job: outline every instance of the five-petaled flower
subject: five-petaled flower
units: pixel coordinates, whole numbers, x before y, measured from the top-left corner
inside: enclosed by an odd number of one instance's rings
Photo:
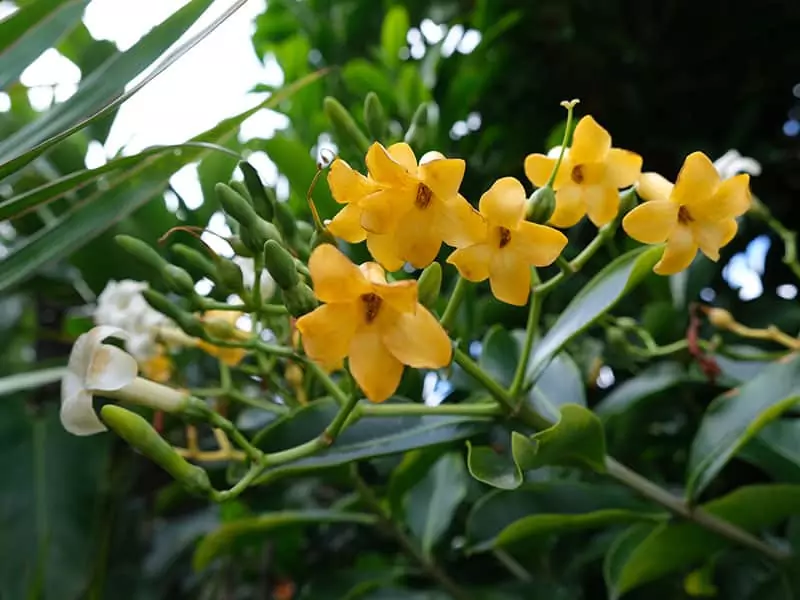
[[[333,163],[328,179],[334,198],[339,202],[347,205],[329,224],[330,232],[351,243],[366,239],[368,248],[373,257],[390,271],[398,270],[407,261],[417,268],[423,268],[435,260],[442,243],[457,247],[466,243],[481,227],[480,217],[458,190],[464,175],[465,163],[460,159],[448,159],[438,153],[431,153],[428,160],[418,164],[412,148],[404,143],[397,143],[387,149],[375,142],[365,156],[369,177],[356,173],[345,162],[338,160]]]
[[[445,366],[450,362],[452,351],[449,338],[434,316],[417,301],[417,283],[411,279],[387,284],[384,271],[378,264],[369,262],[357,267],[331,244],[323,244],[314,250],[308,263],[316,297],[325,304],[297,320],[297,327],[302,335],[303,345],[309,357],[324,366],[336,364],[349,356],[349,368],[354,378],[369,400],[379,403],[391,396],[397,388],[405,365],[415,368],[437,368]]]
[[[531,266],[546,266],[554,262],[566,245],[567,239],[561,232],[549,227],[525,221],[526,194],[521,183],[516,178],[506,177],[497,181],[480,199],[479,208],[486,222],[482,233],[472,244],[454,251],[448,259],[448,263],[454,264],[464,278],[476,282],[489,278],[492,292],[500,301],[515,305],[523,305],[528,301],[531,285]]]
[[[662,258],[654,267],[655,272],[664,275],[674,274],[688,267],[696,255],[698,248],[709,258],[715,261],[719,259],[719,250],[733,239],[737,231],[736,217],[740,216],[748,210],[750,204],[749,175],[742,174],[723,181],[710,160],[702,152],[694,152],[687,157],[674,185],[656,173],[643,173],[637,187],[637,192],[645,201],[627,214],[622,223],[624,230],[633,238],[643,243],[654,244],[666,242],[666,247]]]
[[[148,406],[169,412],[174,412],[182,407],[188,396],[177,390],[137,377],[137,361],[122,349],[103,343],[106,338],[113,337],[124,339],[128,334],[121,329],[113,326],[98,326],[78,337],[71,352],[66,373],[62,378],[61,395],[62,401],[60,415],[64,428],[73,435],[85,436],[101,432],[107,429],[97,416],[92,405],[94,393],[120,400]]]
[[[590,116],[585,116],[578,123],[574,131],[572,146],[566,151],[553,183],[553,188],[556,192],[556,208],[548,223],[563,228],[574,226],[587,212],[591,221],[598,227],[608,224],[617,214],[619,209],[619,189],[635,184],[641,172],[642,159],[638,154],[625,150],[611,147],[611,135]],[[531,154],[526,157],[524,166],[526,175],[531,182],[538,187],[546,185],[558,159],[541,154]]]

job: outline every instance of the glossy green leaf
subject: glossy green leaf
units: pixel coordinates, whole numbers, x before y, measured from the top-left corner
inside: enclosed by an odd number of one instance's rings
[[[51,368],[5,376],[0,378],[0,396],[11,394],[20,391],[40,387],[60,380],[66,372],[66,367],[56,367]]]
[[[388,497],[390,508],[393,515],[398,516],[402,515],[403,507],[403,502],[407,492],[415,486],[428,472],[433,465],[441,456],[443,452],[442,447],[431,447],[410,451],[405,453],[399,465],[393,469],[389,480]]]
[[[765,426],[742,450],[740,454],[741,458],[758,466],[778,481],[788,483],[800,483],[800,421],[793,419],[785,419],[772,422]]]
[[[469,545],[473,551],[514,544],[531,537],[584,528],[593,528],[615,523],[658,519],[664,516],[650,505],[641,501],[624,488],[615,485],[557,481],[540,483],[527,483],[514,491],[495,491],[485,496],[475,504],[468,518],[466,530]]]
[[[193,568],[198,571],[203,569],[213,560],[225,552],[236,542],[244,538],[250,537],[263,538],[265,534],[279,529],[293,526],[300,527],[314,524],[349,523],[372,525],[378,521],[376,516],[368,514],[339,512],[327,510],[310,510],[306,511],[286,511],[264,514],[256,517],[237,520],[224,525],[204,537],[196,547],[193,558]]]
[[[605,438],[602,424],[597,416],[589,410],[579,405],[567,404],[561,407],[561,419],[551,427],[535,434],[529,439],[539,444],[536,452],[515,453],[514,457],[520,469],[524,471],[536,469],[546,465],[580,466],[587,467],[599,472],[605,472]]]
[[[731,543],[726,539],[690,522],[674,521],[653,527],[645,536],[641,527],[635,534],[627,532],[623,535],[628,537],[620,542],[611,566],[606,569],[607,584],[611,598],[616,598],[628,591],[671,573],[688,569],[727,547]],[[800,486],[788,485],[755,485],[737,489],[728,495],[703,505],[705,510],[748,531],[753,532],[778,524],[790,516],[800,513]]]
[[[400,50],[406,46],[406,37],[410,27],[408,13],[404,6],[397,4],[389,9],[384,18],[381,30],[381,48],[384,60],[387,65],[392,66],[399,64],[400,60]]]
[[[512,334],[499,325],[493,325],[484,336],[479,361],[479,365],[483,370],[504,387],[508,387],[512,382],[520,354],[519,343]]]
[[[553,423],[559,418],[560,408],[567,404],[586,405],[585,385],[580,371],[574,360],[564,351],[555,356],[543,371],[533,387],[528,394],[527,403],[538,413]]]
[[[0,90],[5,89],[16,80],[27,67],[46,50],[56,45],[58,41],[80,21],[88,0],[39,0],[20,7],[13,15],[0,22]]]
[[[713,357],[721,371],[722,378],[732,385],[736,385],[747,382],[760,374],[770,363],[762,360],[747,360],[735,358],[718,353],[714,353]],[[763,349],[757,347],[744,345],[730,345],[725,348],[744,356],[750,355],[757,356],[763,353]]]
[[[650,396],[671,388],[687,380],[689,376],[684,367],[678,363],[672,362],[665,362],[651,365],[616,387],[593,409],[600,417],[604,418],[623,413],[633,408],[636,404]]]
[[[511,455],[502,455],[489,446],[473,446],[468,440],[467,444],[468,450],[467,463],[470,474],[477,480],[499,489],[510,490],[518,488],[523,482],[522,473]]]
[[[564,310],[554,324],[534,347],[527,369],[527,380],[535,382],[553,358],[569,341],[589,327],[597,319],[614,307],[619,300],[639,283],[651,270],[662,254],[662,249],[658,247],[641,247],[622,255],[604,268],[587,284],[581,290]]]
[[[654,531],[654,525],[647,523],[639,523],[629,527],[616,537],[605,556],[603,563],[603,574],[609,593],[609,600],[617,600],[621,594],[613,586],[613,582],[618,580],[626,564],[639,545]]]
[[[456,453],[448,453],[441,457],[433,466],[422,480],[411,490],[406,499],[406,521],[411,532],[419,541],[424,555],[431,556],[435,545],[450,526],[456,510],[467,494],[467,476],[462,456]]]
[[[367,458],[389,455],[465,439],[487,430],[491,423],[489,419],[455,416],[426,415],[422,416],[382,417],[364,417],[349,425],[329,448],[319,453],[292,463],[266,471],[259,480],[263,482],[283,475],[336,466]],[[339,408],[331,398],[322,398],[271,424],[259,433],[254,440],[258,447],[267,452],[274,452],[290,448],[315,438],[329,425]]]
[[[708,407],[693,442],[689,458],[686,494],[688,498],[696,498],[739,450],[767,424],[778,417],[787,409],[800,401],[800,356],[794,356],[769,365],[756,377],[737,389],[717,397]]]

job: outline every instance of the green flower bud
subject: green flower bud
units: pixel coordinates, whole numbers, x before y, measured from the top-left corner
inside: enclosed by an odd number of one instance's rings
[[[264,246],[264,260],[265,266],[274,279],[278,286],[285,291],[293,288],[299,284],[299,277],[294,258],[283,246],[270,239]]]
[[[418,280],[418,299],[419,303],[428,308],[432,308],[438,299],[440,293],[442,281],[442,270],[441,266],[438,262],[434,262],[427,266],[423,271]]]
[[[314,310],[318,306],[318,302],[311,288],[304,283],[299,283],[296,287],[283,291],[283,295],[284,303],[290,315],[298,318]]]
[[[212,259],[195,249],[183,244],[178,243],[171,246],[171,250],[188,266],[198,271],[204,276],[217,281],[216,267]]]
[[[365,97],[364,108],[364,121],[366,125],[368,133],[376,140],[381,141],[386,133],[387,125],[386,113],[378,96],[374,91],[370,91]]]
[[[350,143],[360,154],[366,154],[370,145],[370,141],[362,131],[346,108],[335,98],[329,96],[324,98],[323,103],[323,110],[334,130],[336,142],[341,146]]]
[[[300,275],[306,279],[310,279],[310,272],[306,264],[302,260],[297,257],[294,257],[294,261],[295,267]]]
[[[312,237],[316,230],[314,226],[306,221],[296,221],[297,233],[298,240],[302,242],[310,243]]]
[[[143,263],[155,270],[161,273],[169,263],[153,248],[143,241],[128,235],[116,235],[115,240],[121,247]]]
[[[244,177],[244,182],[257,214],[268,221],[272,221],[274,216],[274,208],[271,200],[266,193],[265,188],[255,168],[249,163],[245,161],[241,161],[238,165]]]
[[[132,447],[157,464],[166,471],[177,481],[183,485],[192,493],[198,495],[205,495],[213,490],[207,474],[202,468],[191,464],[178,454],[172,446],[160,436],[156,430],[141,416],[116,405],[108,404],[101,409],[101,416],[106,425],[116,433]]]
[[[606,342],[610,348],[624,352],[628,346],[627,336],[624,330],[618,327],[612,326],[607,328],[605,332]]]
[[[312,236],[311,243],[311,248],[312,250],[323,244],[330,244],[336,246],[336,240],[332,233],[327,229],[320,231],[316,230]]]
[[[194,286],[194,281],[188,272],[184,269],[175,265],[167,264],[162,273],[167,286],[173,291],[187,297],[193,297],[195,293]]]
[[[276,202],[275,207],[275,217],[273,221],[277,226],[283,237],[290,244],[294,242],[297,234],[297,223],[295,217],[287,203],[283,202]]]
[[[215,270],[215,275],[214,279],[220,283],[230,291],[240,295],[244,288],[243,278],[243,274],[240,267],[232,261],[225,258],[220,258],[216,261]]]
[[[253,200],[247,187],[243,181],[232,180],[228,182],[228,186],[244,198],[253,206]]]
[[[247,226],[243,226],[241,233],[241,239],[243,244],[255,255],[263,251],[264,246],[268,241],[273,240],[282,245],[283,240],[281,235],[277,228],[271,223],[257,216],[255,216],[253,221]]]
[[[248,247],[244,245],[240,236],[232,236],[225,239],[230,245],[234,252],[238,256],[251,258],[255,255]]]
[[[252,223],[256,221],[258,217],[253,207],[248,200],[229,186],[223,183],[217,183],[214,187],[223,210],[236,220],[243,227],[250,227]]]
[[[188,335],[195,337],[203,337],[205,334],[202,324],[195,316],[187,312],[174,302],[170,301],[168,298],[152,289],[146,289],[142,293],[146,301],[155,309],[171,319]]]
[[[526,219],[534,223],[541,224],[547,223],[551,217],[555,209],[556,205],[555,193],[552,187],[548,185],[534,191],[527,202],[526,209]]]
[[[631,331],[635,330],[639,328],[638,322],[634,319],[629,317],[620,317],[616,319],[616,325],[620,328],[625,331]]]
[[[619,219],[635,208],[638,202],[638,197],[634,187],[621,191],[620,196]]]
[[[422,103],[416,110],[414,114],[404,137],[404,141],[409,144],[413,144],[419,141],[422,135],[424,127],[427,125],[428,113],[428,107],[427,103]]]

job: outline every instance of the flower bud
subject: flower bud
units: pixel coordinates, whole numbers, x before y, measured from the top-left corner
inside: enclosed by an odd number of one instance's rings
[[[216,267],[212,260],[200,252],[195,249],[180,243],[177,243],[171,246],[171,250],[188,266],[198,271],[204,276],[217,281]]]
[[[248,189],[244,182],[235,180],[230,180],[228,186],[241,196],[247,200],[253,206],[253,201]]]
[[[346,143],[352,144],[357,151],[362,154],[366,154],[370,145],[370,141],[362,131],[346,108],[335,98],[329,96],[324,98],[323,103],[323,110],[334,130],[337,143],[343,147]]]
[[[248,248],[243,243],[240,236],[232,236],[225,239],[229,244],[237,256],[251,258],[254,256],[253,252]]]
[[[237,329],[231,321],[224,318],[221,319],[217,311],[217,316],[210,316],[206,315],[203,321],[205,329],[212,337],[223,340],[230,339],[236,335]]]
[[[189,273],[184,269],[178,266],[171,264],[167,264],[163,269],[162,274],[167,285],[171,290],[186,297],[193,297],[195,294],[194,285],[194,281]]]
[[[556,204],[555,193],[551,186],[547,185],[534,191],[527,202],[526,211],[526,219],[531,222],[539,224],[544,224],[548,222],[554,212]]]
[[[428,308],[432,308],[439,297],[442,281],[442,270],[441,265],[437,262],[433,262],[427,268],[426,266],[418,280],[418,299],[419,303]]]
[[[176,304],[163,295],[151,289],[142,290],[142,294],[145,299],[153,308],[171,319],[187,334],[194,337],[204,337],[204,331],[202,324],[195,316],[185,311]]]
[[[404,142],[411,144],[418,142],[423,132],[423,128],[427,125],[428,115],[428,104],[423,102],[416,110],[411,120],[408,128],[404,137]]]
[[[323,229],[322,231],[316,230],[312,236],[310,245],[312,251],[319,246],[323,244],[330,244],[336,246],[336,242],[335,238],[331,232],[327,229]]]
[[[374,140],[381,141],[386,133],[387,124],[386,113],[378,96],[374,91],[370,91],[365,97],[364,108],[364,120],[369,134]]]
[[[255,215],[254,220],[246,226],[242,226],[241,235],[242,243],[252,252],[254,256],[263,251],[264,246],[268,241],[273,240],[280,244],[284,243],[282,237],[275,225]]]
[[[105,424],[135,449],[167,471],[174,479],[183,485],[193,494],[204,495],[211,491],[212,487],[207,474],[202,468],[191,464],[178,454],[172,446],[162,438],[154,428],[141,416],[114,404],[108,404],[101,409],[101,416]]]
[[[273,221],[277,226],[283,237],[289,243],[294,243],[297,232],[297,225],[295,217],[287,203],[283,202],[277,202],[275,206],[274,218]]]
[[[244,287],[242,270],[237,264],[230,260],[225,258],[220,258],[216,261],[215,270],[215,275],[214,279],[220,283],[226,288],[232,292],[240,295]]]
[[[627,337],[625,331],[619,327],[611,326],[606,329],[606,342],[610,348],[625,352],[628,346]]]
[[[705,309],[706,314],[711,324],[718,329],[728,329],[736,323],[730,312],[724,309],[711,307]]]
[[[634,187],[623,190],[620,194],[620,203],[618,217],[619,219],[635,208],[638,203],[638,196]]]
[[[297,286],[299,282],[299,277],[293,256],[282,246],[274,241],[270,240],[264,245],[264,258],[265,266],[280,288],[285,291],[293,288]]]
[[[616,319],[616,325],[624,331],[630,331],[635,330],[639,328],[638,322],[634,319],[630,317],[620,317]]]
[[[164,268],[169,264],[158,252],[145,242],[141,240],[128,235],[117,235],[114,240],[125,250],[133,256],[156,271],[163,272]]]
[[[216,183],[215,188],[217,196],[223,209],[243,227],[250,227],[258,218],[258,217],[253,207],[248,200],[229,186],[223,183]]]
[[[263,184],[255,168],[249,162],[243,161],[238,165],[244,177],[244,182],[257,214],[268,221],[272,221],[274,216],[274,208],[272,203],[266,192]]]
[[[300,283],[293,288],[283,291],[283,295],[284,303],[290,315],[294,317],[298,318],[314,310],[318,305],[317,299],[309,286],[304,283]]]
[[[316,230],[314,226],[306,221],[296,221],[296,223],[298,238],[301,242],[310,243],[311,240]]]

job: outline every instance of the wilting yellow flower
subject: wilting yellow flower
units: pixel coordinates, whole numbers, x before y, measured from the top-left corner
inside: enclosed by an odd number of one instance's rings
[[[482,281],[488,278],[494,295],[501,301],[515,305],[527,304],[531,286],[531,266],[545,266],[551,264],[560,254],[567,242],[567,238],[561,232],[549,227],[525,221],[526,194],[522,185],[516,178],[506,177],[497,181],[480,199],[479,208],[486,222],[482,235],[470,245],[453,252],[448,259],[449,263],[454,264],[463,277],[471,281]]]
[[[153,356],[145,360],[140,362],[140,368],[142,375],[146,378],[159,383],[165,383],[169,381],[172,375],[173,365],[172,361],[162,346],[159,346],[157,353]]]
[[[578,123],[574,131],[572,146],[566,151],[552,187],[556,192],[556,208],[548,223],[558,227],[572,227],[587,213],[592,222],[599,227],[608,223],[617,215],[619,207],[619,189],[634,184],[641,173],[642,158],[633,152],[611,147],[611,135],[590,116],[585,116]],[[525,157],[525,174],[531,182],[539,188],[546,184],[558,159],[539,154],[532,154]]]
[[[348,205],[329,223],[329,230],[335,235],[353,243],[366,238],[368,248],[373,257],[388,270],[398,270],[407,261],[417,268],[423,268],[434,260],[443,242],[456,247],[465,243],[479,231],[481,224],[480,216],[458,192],[466,165],[462,159],[448,159],[437,153],[430,155],[430,160],[419,165],[411,148],[405,143],[394,144],[387,149],[375,142],[370,148],[366,156],[369,178],[354,171],[344,161],[334,161],[328,179],[335,200]]]
[[[405,365],[417,368],[438,368],[447,365],[451,358],[451,346],[448,337],[434,316],[417,302],[417,285],[415,281],[386,282],[384,270],[377,264],[369,262],[357,267],[332,245],[326,244],[315,249],[310,258],[309,267],[316,297],[325,304],[299,319],[296,324],[301,333],[305,350],[310,358],[324,365],[329,365],[348,357],[350,371],[368,399],[379,403],[392,395],[397,388]]]
[[[212,310],[205,313],[202,317],[205,327],[213,337],[223,340],[233,342],[246,340],[250,337],[248,333],[236,327],[236,323],[243,313],[235,311]],[[206,353],[217,358],[227,366],[236,366],[241,362],[247,353],[248,349],[233,347],[223,347],[214,345],[203,340],[197,340],[197,347]]]
[[[709,159],[702,152],[694,152],[687,157],[674,185],[656,173],[643,173],[637,187],[638,194],[646,201],[627,214],[622,222],[624,230],[633,238],[643,243],[654,244],[666,242],[665,252],[654,268],[655,272],[664,275],[674,274],[688,267],[699,249],[713,261],[719,260],[719,249],[729,243],[738,231],[735,218],[747,212],[750,202],[749,175],[742,174],[723,181]]]

